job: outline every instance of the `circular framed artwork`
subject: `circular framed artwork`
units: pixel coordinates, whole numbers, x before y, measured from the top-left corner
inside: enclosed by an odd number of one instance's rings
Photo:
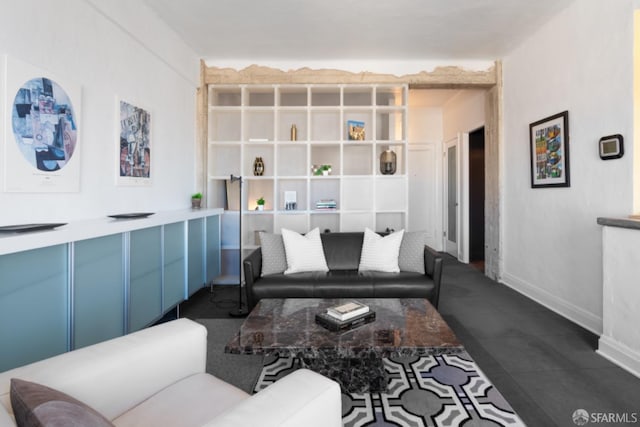
[[[12,127],[16,145],[23,156],[33,167],[40,171],[47,172],[54,172],[63,169],[70,161],[76,148],[77,138],[77,121],[71,99],[64,89],[56,82],[48,78],[38,77],[27,81],[18,89],[13,101],[12,116]]]

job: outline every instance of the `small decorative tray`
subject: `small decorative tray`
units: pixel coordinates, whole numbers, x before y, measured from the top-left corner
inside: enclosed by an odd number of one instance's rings
[[[36,231],[47,230],[68,224],[66,223],[34,223],[32,224],[24,224],[4,226],[0,226],[0,232],[23,232]]]
[[[109,215],[107,216],[109,217],[117,219],[126,219],[141,218],[145,218],[149,216],[155,214],[153,213],[145,212],[141,212],[139,213],[128,213]]]

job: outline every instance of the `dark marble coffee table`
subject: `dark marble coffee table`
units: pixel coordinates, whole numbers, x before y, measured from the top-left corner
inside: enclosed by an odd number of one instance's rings
[[[375,321],[344,332],[332,332],[315,323],[315,315],[326,311],[327,308],[353,299],[265,299],[260,301],[245,320],[238,333],[225,347],[225,352],[239,354],[278,355],[282,357],[296,357],[301,365],[334,379],[348,392],[373,392],[386,390],[387,379],[382,361],[382,357],[399,356],[418,356],[461,352],[463,347],[436,309],[425,299],[357,299],[359,302],[369,305],[376,313]]]

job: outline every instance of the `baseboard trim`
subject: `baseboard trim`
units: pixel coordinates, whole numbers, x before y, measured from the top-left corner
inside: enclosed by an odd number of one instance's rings
[[[508,273],[503,273],[499,281],[509,287],[546,307],[560,315],[592,332],[597,335],[602,335],[602,318],[591,313],[577,306]]]
[[[601,336],[598,343],[598,349],[595,351],[602,356],[639,378],[640,378],[640,353],[631,349],[625,345],[618,342],[607,336]]]

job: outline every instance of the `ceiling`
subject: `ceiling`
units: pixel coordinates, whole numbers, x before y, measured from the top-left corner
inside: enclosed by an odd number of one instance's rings
[[[204,60],[277,61],[368,60],[388,59],[395,60],[492,60],[503,57],[546,21],[575,0],[285,0],[142,0],[163,20]]]

